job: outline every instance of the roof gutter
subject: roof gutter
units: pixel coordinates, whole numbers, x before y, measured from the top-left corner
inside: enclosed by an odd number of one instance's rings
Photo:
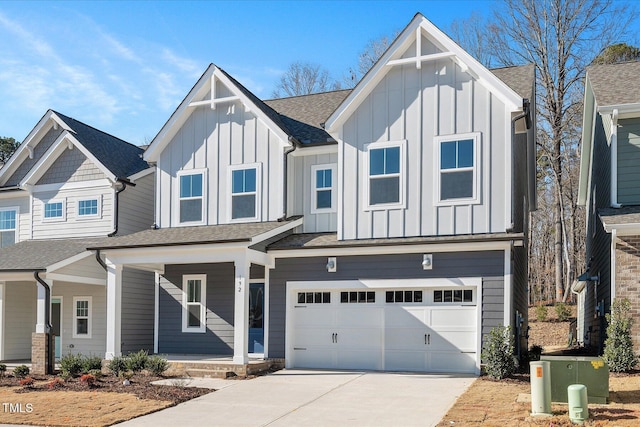
[[[45,333],[49,335],[52,327],[50,320],[51,300],[51,289],[47,283],[40,277],[40,271],[34,271],[33,274],[35,279],[38,283],[44,287],[45,291]],[[52,336],[48,335],[49,345],[47,345],[47,352],[46,356],[47,360],[47,374],[53,373],[54,362],[53,347],[51,344],[51,337]]]
[[[276,221],[280,222],[285,221],[287,217],[288,195],[288,182],[287,178],[288,174],[288,160],[289,154],[293,153],[301,144],[295,137],[289,135],[288,141],[292,144],[292,148],[288,150],[284,153],[283,168],[283,215]]]
[[[120,182],[122,184],[121,188],[117,189],[115,193],[114,202],[114,228],[113,232],[109,233],[106,237],[111,237],[115,236],[118,232],[119,216],[119,194],[125,190],[128,185],[135,186],[135,184],[129,181],[120,179],[116,182]]]

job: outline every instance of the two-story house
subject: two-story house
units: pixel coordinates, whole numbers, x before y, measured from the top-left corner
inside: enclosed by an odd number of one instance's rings
[[[87,246],[96,244],[109,236],[121,235],[149,228],[153,223],[154,171],[142,158],[142,149],[57,112],[49,109],[0,171],[0,361],[33,359],[34,372],[44,372],[52,362],[45,354],[57,357],[69,353],[104,355],[106,339],[106,271],[92,252],[86,251]],[[153,349],[153,317],[138,316],[137,308],[141,305],[153,306],[153,274],[127,270],[128,285],[123,296],[125,308],[121,319],[128,326],[123,332],[124,347]]]
[[[210,65],[149,146],[143,158],[157,167],[155,221],[157,228],[114,239],[90,249],[102,252],[108,267],[107,300],[114,303],[107,314],[107,357],[121,354],[120,318],[123,307],[124,268],[155,271],[155,352],[162,353],[229,355],[236,364],[246,364],[250,356],[284,359],[287,367],[464,372],[479,372],[482,340],[493,326],[513,325],[519,344],[526,346],[527,278],[526,236],[528,211],[535,206],[535,77],[533,65],[489,71],[421,15],[417,14],[355,89],[262,101],[217,65]]]
[[[572,287],[578,295],[578,341],[602,352],[606,326],[605,313],[609,312],[613,298],[628,298],[633,306],[633,340],[636,351],[640,350],[640,310],[638,264],[640,250],[640,62],[628,62],[619,64],[590,66],[587,70],[585,84],[584,109],[579,194],[579,204],[586,207],[586,271]]]

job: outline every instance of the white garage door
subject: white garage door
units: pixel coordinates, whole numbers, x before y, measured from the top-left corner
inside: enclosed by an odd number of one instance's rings
[[[288,325],[290,329],[287,359],[289,367],[310,368],[385,370],[392,371],[458,372],[472,373],[476,371],[477,355],[477,324],[476,287],[406,289],[323,289],[319,283],[317,289],[290,289],[289,300]]]

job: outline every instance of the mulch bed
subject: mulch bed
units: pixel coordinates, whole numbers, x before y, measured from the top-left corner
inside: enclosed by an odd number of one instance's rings
[[[130,381],[130,385],[125,386],[122,379],[111,375],[107,375],[96,379],[92,385],[81,382],[79,378],[74,378],[66,380],[56,387],[50,388],[49,384],[61,377],[53,375],[40,376],[35,374],[30,377],[35,381],[32,386],[23,386],[14,392],[19,393],[70,391],[82,391],[128,393],[133,394],[141,399],[147,399],[169,401],[178,404],[214,391],[210,389],[191,387],[156,385],[150,383],[154,381],[167,378],[140,374],[134,376]],[[19,379],[11,376],[0,377],[0,387],[13,387],[20,386]]]

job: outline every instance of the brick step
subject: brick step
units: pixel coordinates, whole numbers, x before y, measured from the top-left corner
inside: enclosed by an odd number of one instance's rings
[[[187,376],[191,377],[210,378],[220,378],[224,379],[230,376],[234,376],[234,372],[227,370],[223,370],[201,369],[195,369],[189,368],[185,371]]]

